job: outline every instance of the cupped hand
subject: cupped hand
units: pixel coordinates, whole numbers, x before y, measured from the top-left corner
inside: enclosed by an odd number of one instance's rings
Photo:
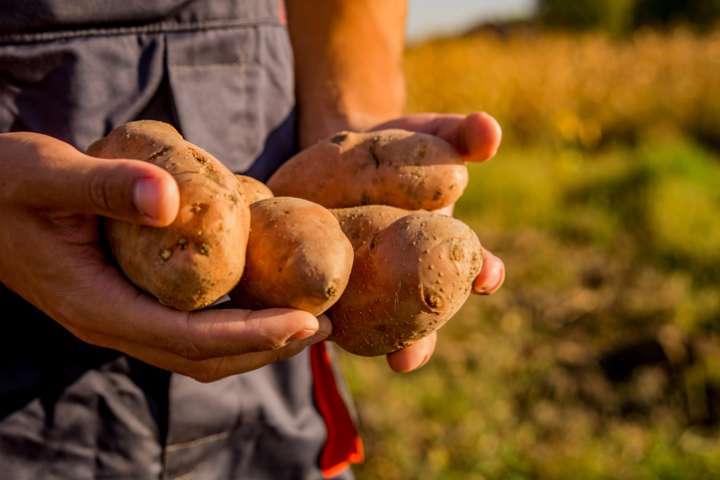
[[[141,161],[99,159],[86,155],[65,143],[47,136],[31,133],[0,133],[0,282],[23,297],[82,340],[95,345],[118,350],[155,366],[190,376],[201,381],[213,381],[232,374],[248,371],[296,354],[309,345],[327,338],[331,329],[329,319],[290,309],[273,309],[258,311],[223,309],[187,313],[167,308],[131,285],[112,264],[102,247],[98,215],[161,228],[172,223],[179,209],[179,190],[171,175],[156,166]]]
[[[419,132],[437,136],[447,141],[458,151],[467,162],[481,162],[492,158],[499,148],[501,141],[501,129],[497,121],[487,113],[478,112],[467,115],[426,113],[403,116],[376,126],[373,130],[396,128]],[[408,372],[423,366],[430,358],[434,350],[438,334],[434,332],[406,348],[388,355],[387,360],[392,369],[399,372]],[[503,261],[485,249],[483,268],[473,283],[473,293],[486,295],[494,293],[501,287],[505,277],[505,269]],[[452,214],[452,205],[446,209],[443,209],[444,213]]]

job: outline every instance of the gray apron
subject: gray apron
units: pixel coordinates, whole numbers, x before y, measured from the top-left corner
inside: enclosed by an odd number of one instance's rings
[[[280,2],[273,0],[0,0],[0,132],[25,130],[44,133],[66,141],[82,149],[117,125],[141,117],[173,122],[190,141],[203,146],[232,169],[264,180],[295,151],[292,56]],[[0,283],[2,342],[0,353],[0,479],[66,479],[321,479],[318,462],[326,437],[326,428],[313,400],[313,386],[308,353],[247,373],[206,385],[160,370],[116,352],[83,343]],[[337,478],[352,478],[349,470]]]

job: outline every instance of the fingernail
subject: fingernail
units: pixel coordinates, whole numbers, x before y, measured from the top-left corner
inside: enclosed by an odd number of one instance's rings
[[[505,279],[505,268],[503,262],[498,258],[491,254],[487,253],[486,256],[492,256],[494,260],[491,264],[487,273],[481,278],[479,276],[474,287],[475,292],[482,295],[489,295],[497,291],[502,285]]]
[[[160,215],[160,205],[159,198],[161,193],[159,184],[155,179],[149,178],[141,178],[134,183],[133,192],[133,202],[136,209],[139,213],[153,220],[158,220]]]
[[[290,338],[289,336],[288,341],[292,341],[303,340],[311,337],[316,334],[317,330],[309,329],[303,329],[293,334]]]
[[[332,331],[332,323],[330,319],[325,315],[321,315],[317,317],[319,325],[318,332],[319,333],[323,334],[327,337],[331,335]]]
[[[491,116],[484,112],[476,112],[469,115],[466,120],[473,119],[468,124],[472,129],[467,155],[470,155],[470,161],[484,161],[490,159],[497,153],[502,137],[502,131],[498,122]]]

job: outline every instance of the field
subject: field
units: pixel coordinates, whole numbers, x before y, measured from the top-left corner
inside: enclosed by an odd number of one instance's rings
[[[506,260],[508,275],[505,287],[493,297],[475,298],[441,331],[437,353],[427,367],[406,376],[391,374],[383,360],[341,356],[341,364],[356,402],[369,458],[355,471],[360,480],[455,479],[720,479],[720,112],[720,32],[701,35],[680,29],[664,33],[645,31],[624,39],[529,30],[502,34],[486,32],[414,46],[406,56],[410,111],[489,111],[504,125],[504,147],[491,163],[471,167],[472,182],[456,213],[475,228],[484,244]]]

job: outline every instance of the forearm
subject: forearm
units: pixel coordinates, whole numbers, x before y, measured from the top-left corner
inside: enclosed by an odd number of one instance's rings
[[[402,111],[405,99],[405,90],[402,65],[406,0],[287,0],[289,28],[295,56],[296,88],[300,122],[301,143],[306,146],[341,129],[361,130],[399,115]]]

